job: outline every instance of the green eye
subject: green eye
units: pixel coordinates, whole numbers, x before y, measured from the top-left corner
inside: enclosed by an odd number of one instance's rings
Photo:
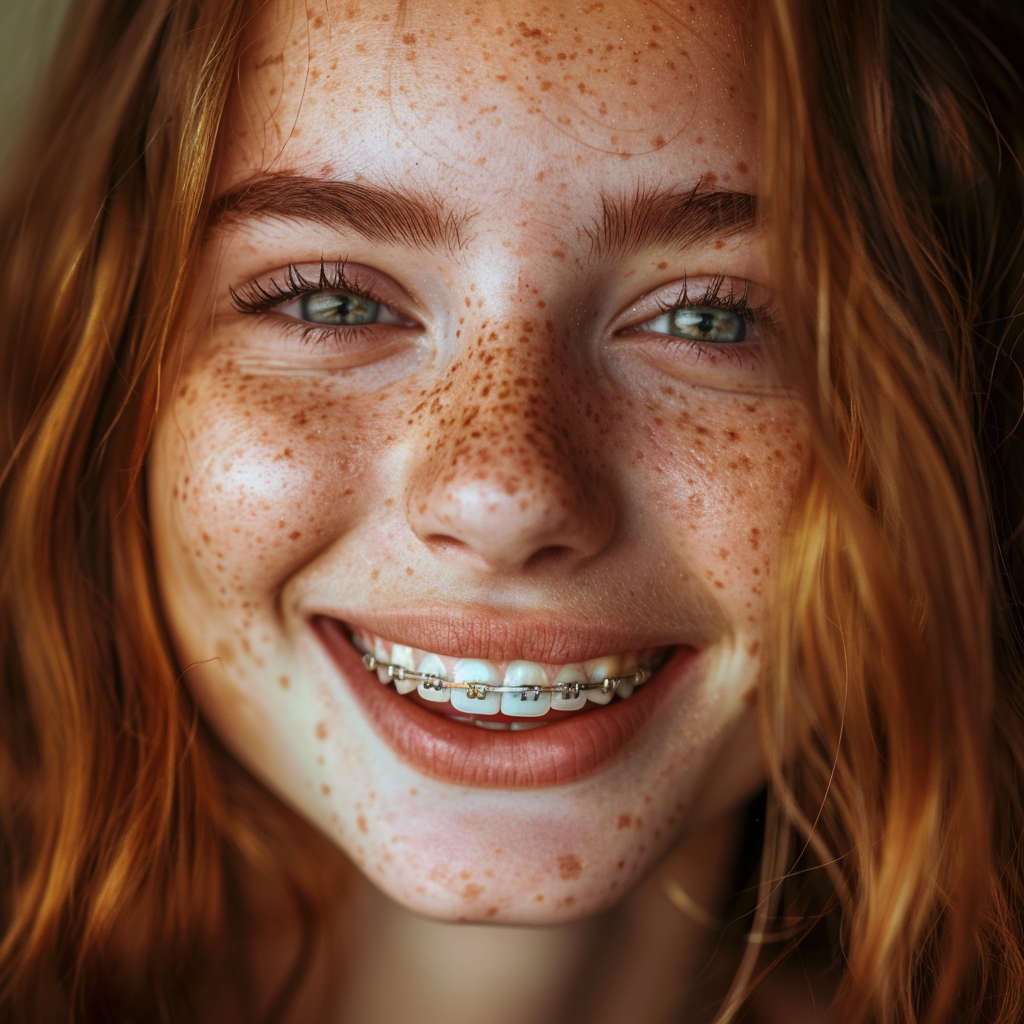
[[[721,308],[699,307],[682,307],[671,310],[651,323],[653,328],[661,328],[664,321],[663,332],[676,337],[702,342],[725,344],[731,344],[743,341],[746,333],[746,320],[740,315]]]
[[[335,292],[317,292],[303,296],[299,302],[299,317],[312,324],[354,326],[368,324],[376,322],[380,312],[380,304],[369,298],[345,292]]]

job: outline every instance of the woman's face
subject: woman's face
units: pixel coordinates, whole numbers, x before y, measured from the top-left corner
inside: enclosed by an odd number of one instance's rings
[[[771,324],[763,251],[756,229],[756,115],[742,12],[730,3],[636,0],[518,5],[512,0],[469,0],[464,4],[272,0],[254,21],[222,137],[217,210],[195,278],[189,328],[156,431],[149,473],[153,536],[163,601],[186,678],[214,731],[254,774],[333,838],[377,885],[410,908],[444,919],[553,923],[591,913],[618,899],[678,840],[736,805],[762,778],[754,708],[772,557],[805,456],[804,422],[796,402],[776,385],[766,353]],[[380,683],[352,641],[387,661],[468,682],[516,685],[622,678],[646,666],[654,675],[631,692],[542,691],[537,699]]]

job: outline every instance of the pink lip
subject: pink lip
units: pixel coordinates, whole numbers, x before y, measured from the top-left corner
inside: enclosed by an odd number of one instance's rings
[[[452,784],[489,788],[533,788],[574,782],[605,765],[628,747],[678,687],[687,685],[696,649],[680,645],[654,678],[627,700],[619,700],[539,729],[513,733],[485,730],[432,713],[380,683],[363,667],[360,654],[350,643],[344,625],[332,618],[317,615],[311,623],[340,670],[343,678],[378,733],[402,759],[424,774]],[[404,641],[419,641],[403,628],[400,635]],[[549,655],[553,649],[549,644],[543,651]],[[515,656],[524,657],[522,645]]]
[[[653,631],[645,635],[632,628],[574,622],[560,617],[556,622],[552,615],[538,616],[493,617],[456,612],[449,609],[424,608],[414,611],[392,612],[384,611],[360,612],[355,619],[344,611],[322,609],[332,618],[413,647],[445,655],[486,658],[496,662],[520,659],[546,664],[576,663],[622,651],[675,646],[679,636]]]

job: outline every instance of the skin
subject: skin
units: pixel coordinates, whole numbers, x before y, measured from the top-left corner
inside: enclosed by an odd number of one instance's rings
[[[808,450],[800,407],[774,379],[766,338],[741,357],[666,344],[663,335],[636,329],[678,298],[684,277],[700,295],[716,274],[760,302],[768,274],[756,233],[712,233],[694,243],[596,251],[586,228],[601,219],[601,195],[628,196],[643,188],[757,190],[756,121],[742,11],[730,4],[550,3],[535,9],[481,1],[458,9],[382,2],[309,7],[280,0],[255,18],[222,137],[217,193],[267,171],[374,184],[432,195],[459,223],[461,244],[428,248],[362,238],[356,231],[298,219],[230,218],[213,225],[196,273],[189,323],[152,445],[149,478],[153,538],[162,597],[187,682],[217,735],[258,778],[334,839],[378,888],[408,908],[442,920],[562,924],[606,908],[632,889],[672,847],[738,806],[762,781],[754,708],[772,559]],[[340,672],[309,625],[313,613],[444,607],[504,624],[540,610],[567,632],[595,621],[700,649],[689,678],[632,746],[572,784],[516,789],[453,785],[416,770],[377,735]],[[258,317],[234,309],[229,290],[282,277],[290,262],[316,277],[321,259],[353,267],[404,320],[370,332],[347,356],[329,342],[305,344],[280,311]]]

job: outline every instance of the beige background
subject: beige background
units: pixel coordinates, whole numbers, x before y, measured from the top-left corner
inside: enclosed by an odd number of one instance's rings
[[[22,124],[22,118],[28,102],[43,73],[45,62],[58,32],[62,15],[67,5],[67,0],[0,0],[0,162],[7,157],[12,143]]]

